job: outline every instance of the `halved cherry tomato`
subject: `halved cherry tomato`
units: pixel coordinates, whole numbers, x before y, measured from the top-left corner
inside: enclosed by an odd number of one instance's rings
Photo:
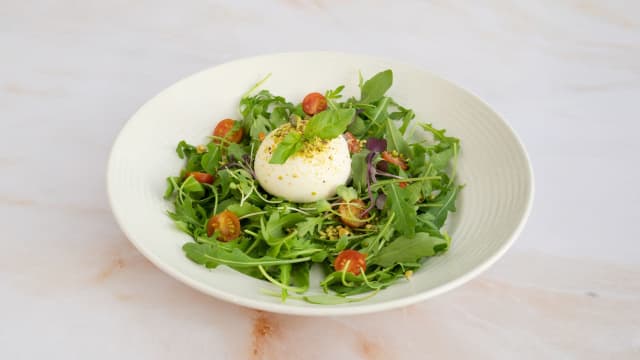
[[[302,107],[304,112],[309,115],[314,115],[326,109],[327,107],[327,101],[325,97],[321,94],[317,92],[313,92],[305,96],[302,102]]]
[[[366,255],[359,252],[355,250],[347,249],[339,253],[334,262],[334,267],[336,271],[346,271],[351,273],[355,275],[358,275],[366,270]]]
[[[240,236],[241,232],[241,228],[240,224],[239,219],[236,214],[228,210],[224,210],[224,211],[218,214],[211,217],[207,224],[207,233],[210,237],[217,229],[220,234],[219,240],[227,242],[235,239]]]
[[[224,119],[217,124],[213,132],[214,136],[223,138],[230,142],[238,143],[242,140],[243,134],[243,129],[239,128],[231,133],[231,131],[235,124],[235,121],[231,119]],[[222,142],[218,139],[214,139],[213,142],[216,143]]]
[[[203,172],[189,172],[185,175],[188,177],[191,176],[197,181],[200,183],[204,183],[211,184],[214,182],[214,176],[210,174]]]
[[[346,132],[345,131],[344,136],[347,141],[348,146],[350,153],[355,154],[353,153],[358,153],[361,149],[360,143],[358,139],[351,133],[350,132]]]
[[[361,227],[365,225],[366,221],[362,219],[363,213],[366,209],[365,203],[360,199],[354,199],[347,203],[343,203],[339,205],[338,211],[340,215],[340,220],[343,224],[353,228]]]
[[[408,167],[405,161],[398,157],[397,157],[386,151],[383,151],[381,155],[384,160],[399,167],[403,170],[406,170]]]

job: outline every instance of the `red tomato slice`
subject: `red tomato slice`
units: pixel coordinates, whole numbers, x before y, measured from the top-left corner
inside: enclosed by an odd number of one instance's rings
[[[309,115],[314,115],[320,112],[325,110],[327,107],[327,101],[325,97],[321,94],[317,92],[313,92],[305,96],[302,102],[302,107],[304,112]]]
[[[241,142],[243,135],[243,130],[244,129],[240,128],[232,132],[231,131],[234,126],[236,122],[231,119],[224,119],[217,124],[213,132],[214,136],[223,138],[230,142],[237,143]],[[222,142],[218,139],[214,139],[213,142],[216,143]]]
[[[220,234],[219,240],[226,242],[233,240],[240,236],[241,232],[241,226],[238,218],[236,214],[228,210],[224,210],[224,211],[218,214],[211,217],[207,224],[207,233],[210,237],[217,229]]]
[[[349,249],[341,251],[334,261],[334,267],[336,271],[345,271],[349,272],[355,275],[358,275],[362,272],[366,271],[366,255],[354,250]]]
[[[187,177],[191,176],[197,181],[200,183],[204,183],[211,184],[214,182],[214,176],[210,174],[202,172],[188,172],[190,173],[186,173]]]

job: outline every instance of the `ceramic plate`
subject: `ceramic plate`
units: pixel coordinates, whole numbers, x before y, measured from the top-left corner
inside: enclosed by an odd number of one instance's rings
[[[212,68],[183,79],[152,98],[137,111],[122,129],[113,146],[108,167],[108,189],[112,210],[123,231],[140,252],[161,269],[177,279],[203,292],[232,303],[273,312],[307,315],[333,315],[366,313],[404,306],[435,296],[462,284],[480,273],[502,256],[521,231],[531,207],[533,195],[532,171],[524,147],[507,123],[482,100],[448,81],[421,69],[398,62],[357,55],[321,52],[268,55],[238,60]],[[175,152],[176,144],[183,139],[190,143],[203,144],[219,119],[231,117],[239,118],[238,107],[240,96],[259,80],[271,73],[271,77],[263,87],[294,102],[300,101],[307,92],[328,90],[344,83],[347,95],[358,94],[358,70],[367,78],[388,67],[394,71],[394,84],[388,94],[400,103],[415,110],[417,121],[432,122],[437,128],[446,128],[449,134],[461,139],[462,150],[458,166],[458,181],[466,185],[458,200],[458,211],[450,217],[447,226],[453,239],[451,249],[442,256],[429,259],[409,281],[403,279],[366,301],[340,305],[315,305],[295,300],[283,303],[279,298],[264,294],[260,289],[277,290],[269,283],[251,278],[223,266],[210,271],[193,263],[184,256],[180,246],[191,239],[176,228],[166,214],[171,204],[163,199],[166,177],[177,173],[183,164]],[[314,277],[310,293],[321,292]]]

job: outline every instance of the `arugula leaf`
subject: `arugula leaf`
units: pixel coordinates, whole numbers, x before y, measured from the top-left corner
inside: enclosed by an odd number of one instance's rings
[[[259,114],[251,123],[249,129],[249,134],[251,138],[255,139],[259,139],[260,133],[267,134],[271,128],[269,120],[263,116]]]
[[[446,130],[442,129],[442,130],[435,129],[432,125],[433,124],[425,123],[421,123],[420,126],[425,130],[433,134],[434,138],[439,141],[443,143],[459,143],[459,139],[458,139],[454,137],[449,137],[445,135],[446,131]]]
[[[390,69],[378,73],[368,80],[364,82],[361,88],[361,98],[360,102],[365,103],[371,103],[380,100],[391,86],[393,81],[393,74]]]
[[[369,108],[365,110],[363,114],[370,120],[367,129],[369,137],[374,137],[378,138],[383,136],[385,131],[384,121],[388,116],[387,110],[390,100],[391,99],[387,97],[383,97],[374,107]]]
[[[345,186],[346,185],[339,185],[336,190],[337,195],[341,198],[346,202],[359,198],[358,194],[354,188]]]
[[[259,258],[250,257],[237,247],[230,250],[223,248],[215,243],[185,243],[182,248],[188,258],[198,264],[203,265],[209,268],[214,268],[220,265],[225,265],[236,268],[261,266],[270,266],[299,263],[309,261],[310,257],[305,257],[293,259],[282,259],[266,256]]]
[[[241,145],[236,143],[232,143],[227,146],[227,152],[230,157],[232,157],[237,160],[241,160],[245,155],[248,155],[248,151]]]
[[[305,292],[309,287],[309,278],[310,262],[306,262],[302,263],[292,264],[291,279],[294,286],[301,289],[299,292]]]
[[[180,187],[179,191],[191,197],[191,198],[198,199],[202,197],[204,193],[204,186],[192,177],[192,176],[188,176],[185,180]]]
[[[443,226],[447,218],[448,212],[455,212],[456,210],[455,202],[460,189],[463,187],[461,186],[455,186],[450,188],[446,191],[439,194],[434,201],[434,202],[442,205],[439,207],[433,207],[428,210],[428,213],[432,214],[434,218],[433,223],[439,228]]]
[[[248,214],[257,213],[263,211],[260,208],[248,202],[244,202],[241,206],[239,203],[230,204],[224,208],[220,207],[219,211],[226,210],[233,212],[236,216],[240,217],[244,216]]]
[[[377,291],[369,295],[358,298],[325,294],[309,295],[301,297],[305,301],[312,304],[329,305],[334,305],[350,303],[358,302],[366,300],[377,294]]]
[[[386,133],[388,148],[390,150],[395,150],[401,154],[406,156],[410,154],[409,146],[407,142],[403,137],[399,130],[391,123],[391,119],[387,118],[386,123]]]
[[[288,214],[283,216],[276,212],[271,214],[262,232],[265,240],[270,246],[281,244],[288,235],[284,230],[291,227],[305,219],[304,215],[297,213]]]
[[[291,264],[283,264],[279,266],[280,270],[280,283],[286,286],[288,286],[290,282],[292,266]],[[284,303],[288,295],[288,291],[286,287],[282,287],[281,292],[281,299]]]
[[[201,163],[202,168],[208,173],[215,174],[218,168],[221,157],[220,148],[217,144],[213,143],[209,143],[207,146],[207,152],[202,156]]]
[[[269,163],[274,164],[281,164],[285,163],[288,158],[297,152],[302,148],[303,144],[303,139],[301,134],[295,131],[291,131],[284,137],[280,143],[278,143],[273,153]]]
[[[352,123],[347,127],[347,131],[351,132],[354,136],[359,138],[364,136],[366,132],[367,128],[365,122],[360,116],[356,116]]]
[[[341,251],[345,249],[347,246],[349,242],[349,238],[346,236],[342,236],[344,237],[340,237],[336,243],[335,248],[337,251]]]
[[[303,237],[307,235],[307,234],[311,234],[321,227],[325,218],[317,216],[319,217],[308,217],[302,221],[298,222],[296,225],[298,232],[298,236]]]
[[[395,184],[389,184],[384,187],[386,195],[388,196],[387,201],[391,203],[391,209],[395,214],[394,226],[396,230],[405,235],[410,236],[415,233],[416,217],[416,212],[412,205],[405,200],[406,196],[406,189],[401,189]]]
[[[429,159],[430,162],[436,170],[441,170],[445,169],[448,165],[450,160],[454,157],[454,152],[451,148],[432,154]]]
[[[410,155],[408,161],[409,167],[411,171],[414,175],[418,175],[429,176],[429,174],[424,174],[426,163],[425,155],[427,150],[424,146],[418,143],[413,143],[410,148]]]
[[[333,100],[338,99],[342,97],[341,93],[345,87],[344,85],[341,85],[336,88],[332,90],[329,90],[325,92],[325,98],[329,100]]]
[[[333,139],[345,132],[348,126],[352,121],[355,115],[355,109],[328,109],[313,116],[306,125],[304,132],[304,137],[310,139],[317,137],[324,139]]]
[[[444,239],[433,237],[426,233],[417,233],[412,236],[400,236],[381,249],[375,257],[368,259],[367,262],[372,265],[379,265],[385,267],[389,267],[397,264],[401,264],[407,262],[415,262],[424,257],[432,256],[436,254],[435,248],[447,243]]]
[[[323,250],[312,255],[311,257],[311,261],[317,263],[322,263],[328,256],[328,252]]]
[[[175,192],[176,188],[178,188],[177,183],[179,181],[179,177],[167,177],[166,182],[167,182],[167,186],[165,192],[163,196],[164,199],[169,199],[174,192]]]
[[[367,162],[367,156],[370,151],[364,150],[357,153],[352,156],[351,168],[351,172],[353,181],[353,186],[361,193],[367,190],[367,173],[368,169]]]
[[[176,148],[176,152],[178,155],[180,159],[184,159],[185,157],[189,157],[191,154],[196,153],[196,147],[187,143],[183,140],[181,141],[180,141]]]
[[[181,202],[176,201],[175,206],[175,212],[168,212],[169,217],[173,220],[187,225],[189,226],[180,229],[190,235],[194,234],[192,229],[201,227],[204,228],[205,219],[202,217],[200,212],[195,210],[193,200],[188,196]],[[199,205],[195,204],[196,208]]]

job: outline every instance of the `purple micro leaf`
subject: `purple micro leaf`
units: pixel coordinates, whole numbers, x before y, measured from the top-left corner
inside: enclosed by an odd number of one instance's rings
[[[377,153],[373,152],[369,152],[371,153],[368,153],[366,158],[367,166],[367,177],[368,183],[370,183],[372,179],[374,183],[377,181],[375,176],[376,174],[376,170],[373,164],[373,159]]]
[[[376,165],[377,170],[384,172],[388,172],[388,162],[384,160],[380,160]]]
[[[376,173],[378,175],[389,177],[397,179],[404,179],[403,177],[390,173],[378,170]]]
[[[387,147],[387,143],[385,139],[373,138],[369,138],[367,141],[367,149],[368,149],[373,152],[380,152],[385,151]]]
[[[375,205],[378,210],[382,210],[383,209],[386,202],[387,195],[382,192],[379,192],[377,197],[375,201]]]

